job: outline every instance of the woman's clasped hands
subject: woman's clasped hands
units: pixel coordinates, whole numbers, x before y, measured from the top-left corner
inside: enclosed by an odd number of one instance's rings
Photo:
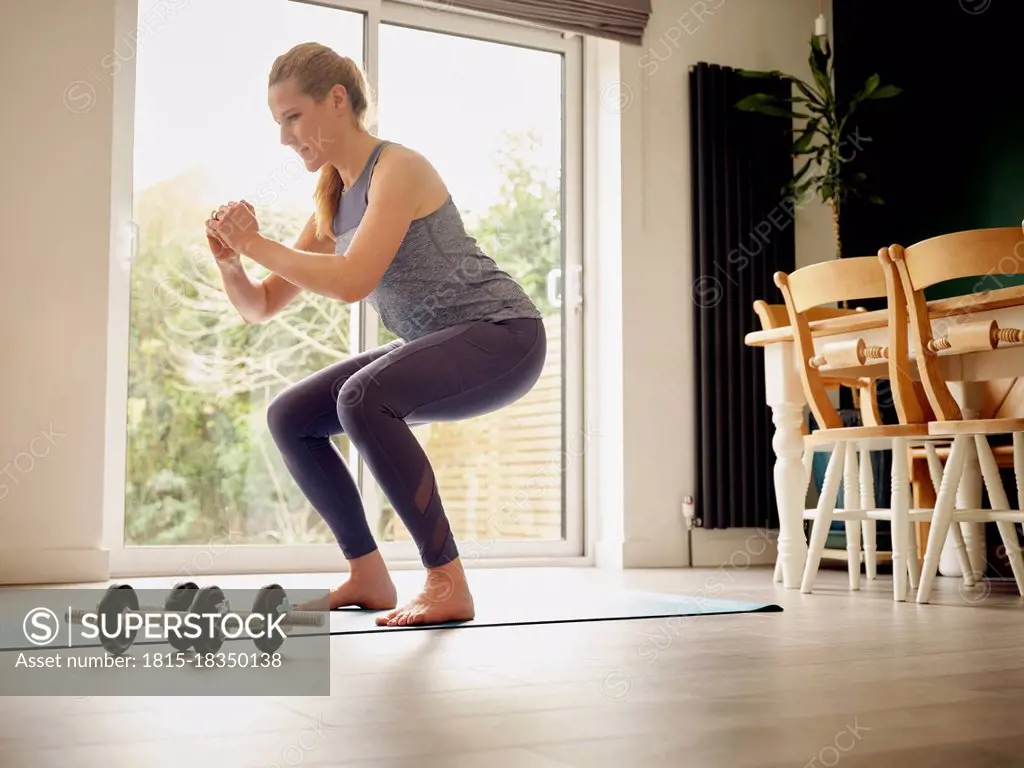
[[[206,230],[208,242],[215,258],[219,260],[230,259],[246,251],[247,246],[260,236],[258,223],[253,206],[244,200],[240,202],[232,201],[211,212],[210,218],[206,219]]]

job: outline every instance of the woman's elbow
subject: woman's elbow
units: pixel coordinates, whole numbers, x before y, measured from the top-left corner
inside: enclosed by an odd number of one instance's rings
[[[259,312],[255,310],[250,310],[246,311],[240,311],[239,314],[243,321],[247,324],[256,325],[266,323],[270,318],[270,313],[266,312]]]
[[[369,295],[372,290],[360,285],[346,284],[338,287],[334,293],[334,298],[346,303],[357,303],[365,299]]]

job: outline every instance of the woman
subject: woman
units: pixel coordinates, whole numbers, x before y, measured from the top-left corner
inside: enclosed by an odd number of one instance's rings
[[[376,620],[379,625],[399,626],[471,620],[476,612],[430,463],[408,425],[480,416],[518,400],[535,385],[546,358],[546,337],[539,310],[520,286],[488,257],[467,233],[446,186],[430,163],[415,151],[371,136],[366,127],[371,95],[358,65],[321,44],[307,43],[294,47],[274,61],[269,80],[269,105],[283,143],[297,153],[309,171],[319,171],[314,211],[293,248],[261,236],[252,207],[243,201],[221,206],[206,223],[208,242],[222,273],[226,294],[247,322],[264,322],[305,290],[347,302],[368,301],[398,340],[324,369],[282,392],[269,407],[268,426],[296,483],[332,529],[350,566],[350,577],[330,593],[330,608],[353,606],[390,612]],[[355,482],[330,437],[344,432],[349,436],[414,539],[427,572],[426,586],[416,598],[396,611],[397,592],[369,528]],[[252,283],[238,260],[241,253],[272,272],[262,283]]]

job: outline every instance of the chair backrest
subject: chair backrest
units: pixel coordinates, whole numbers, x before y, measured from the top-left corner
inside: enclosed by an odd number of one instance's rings
[[[756,300],[753,305],[754,310],[761,322],[762,330],[771,330],[790,326],[790,321],[785,304],[769,304],[763,300]],[[812,323],[821,320],[827,320],[865,313],[867,310],[863,307],[857,307],[853,309],[829,307],[814,307],[806,311],[807,320]]]
[[[789,316],[785,304],[770,304],[760,299],[753,303],[754,310],[761,323],[762,330],[773,330],[790,326]],[[813,307],[806,311],[805,316],[809,323],[845,317],[866,313],[865,307],[847,308],[823,307]],[[824,388],[829,391],[838,390],[843,383],[833,378],[823,380]],[[867,404],[872,414],[877,410],[877,402]]]
[[[974,293],[987,292],[999,286],[998,276],[1024,274],[1024,233],[1020,226],[962,231],[933,237],[907,247],[893,245],[879,255],[882,260],[891,264],[900,281],[906,300],[911,341],[922,385],[937,419],[960,420],[963,413],[950,391],[939,364],[938,353],[940,349],[952,348],[955,353],[994,347],[997,343],[994,324],[970,320],[969,313],[942,319],[948,331],[937,339],[933,336],[932,320],[924,293],[927,288],[949,280],[979,277]]]
[[[878,256],[854,257],[832,260],[804,267],[791,273],[777,272],[773,278],[782,293],[793,334],[799,372],[807,401],[820,428],[833,429],[843,427],[842,419],[828,397],[821,367],[863,366],[868,359],[888,361],[890,386],[901,423],[920,423],[923,415],[908,368],[906,353],[906,312],[900,284],[893,271],[881,261],[881,251]],[[809,323],[812,315],[824,305],[835,302],[850,302],[865,299],[886,299],[889,307],[889,346],[867,347],[861,339],[825,346],[833,349],[822,355],[816,355]],[[870,393],[871,380],[867,379],[866,388]]]

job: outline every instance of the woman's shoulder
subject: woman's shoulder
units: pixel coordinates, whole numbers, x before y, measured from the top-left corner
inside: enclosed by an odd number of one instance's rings
[[[414,149],[398,143],[388,141],[379,153],[374,171],[370,179],[370,192],[373,192],[374,179],[387,178],[389,182],[397,182],[408,188],[416,189],[419,202],[420,214],[435,210],[448,199],[450,193],[439,173],[430,161],[421,153]]]
[[[425,157],[417,151],[397,142],[381,139],[380,146],[376,160],[373,165],[374,176],[382,169],[407,175],[421,172],[424,166],[429,164]]]

